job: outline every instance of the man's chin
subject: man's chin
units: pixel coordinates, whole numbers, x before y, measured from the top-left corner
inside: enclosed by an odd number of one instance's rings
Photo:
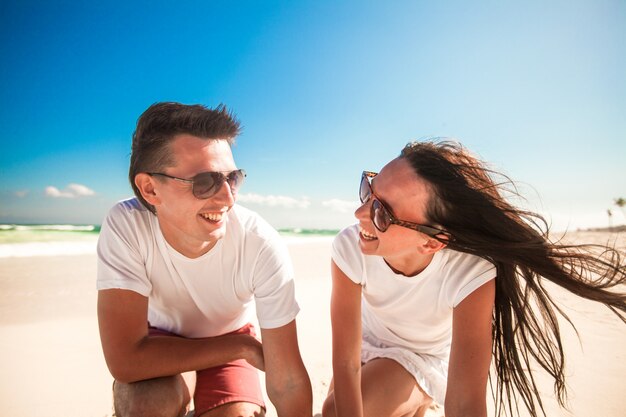
[[[223,238],[226,234],[226,227],[225,223],[224,223],[209,233],[209,240],[214,242]]]

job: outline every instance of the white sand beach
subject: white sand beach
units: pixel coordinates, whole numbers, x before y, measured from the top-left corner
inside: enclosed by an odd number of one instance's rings
[[[95,280],[96,274],[96,257],[94,253],[82,254],[0,258],[0,414],[15,417],[42,415],[53,417],[102,417],[111,415],[111,378],[104,362],[97,329]],[[541,389],[545,396],[547,416],[589,416],[622,417],[626,408],[626,326],[606,308],[555,289],[554,293],[578,328],[580,339],[565,323],[562,330],[565,343],[570,392],[570,413],[557,408],[552,399],[552,386],[547,378],[540,378]],[[304,360],[313,384],[314,414],[319,416],[331,376],[331,339],[329,311],[330,283],[329,271],[330,255],[330,238],[292,241],[289,245],[296,273],[297,296],[302,309],[298,319],[299,341]],[[576,242],[593,241],[604,243],[616,236],[605,233],[580,232],[569,235],[568,239]],[[618,246],[626,247],[626,239],[622,232]],[[276,417],[275,411],[270,405],[267,416]],[[441,414],[433,410],[431,416]]]

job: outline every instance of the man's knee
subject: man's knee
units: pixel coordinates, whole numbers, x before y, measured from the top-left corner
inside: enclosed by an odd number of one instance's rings
[[[114,388],[114,405],[116,417],[154,416],[155,417],[177,417],[185,415],[190,399],[181,375],[158,378],[126,384],[115,381]]]

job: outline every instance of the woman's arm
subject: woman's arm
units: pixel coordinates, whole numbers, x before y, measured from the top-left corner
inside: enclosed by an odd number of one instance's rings
[[[360,359],[361,347],[361,286],[351,281],[339,268],[333,261],[331,269],[333,284],[331,304],[332,340],[335,408],[337,417],[348,416],[359,417],[363,415],[363,409],[361,391],[361,363]]]
[[[453,331],[445,406],[446,417],[462,416],[467,417],[486,417],[486,389],[492,352],[492,323],[495,293],[495,280],[491,280],[480,287],[469,295],[453,310]]]

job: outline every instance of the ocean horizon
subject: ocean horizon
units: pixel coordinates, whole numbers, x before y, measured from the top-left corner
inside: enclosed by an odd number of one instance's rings
[[[91,254],[95,254],[97,242],[101,226],[96,224],[16,224],[6,223],[0,225],[0,258],[15,257],[52,256]],[[277,230],[288,245],[309,242],[316,240],[329,240],[338,233],[340,229],[282,228]]]

